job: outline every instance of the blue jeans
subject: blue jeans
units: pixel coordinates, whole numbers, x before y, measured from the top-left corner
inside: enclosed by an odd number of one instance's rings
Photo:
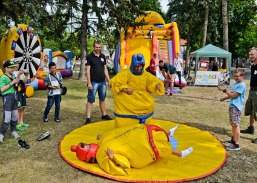
[[[46,107],[44,113],[44,117],[45,119],[48,115],[50,111],[50,110],[54,103],[55,103],[55,118],[59,118],[60,108],[61,96],[60,94],[58,95],[48,96],[47,106]]]
[[[98,83],[94,82],[91,83],[93,87],[93,90],[88,90],[88,96],[87,94],[88,102],[90,103],[94,103],[95,101],[95,96],[97,91],[98,93],[99,99],[100,101],[104,101],[106,96],[106,81],[102,82]]]

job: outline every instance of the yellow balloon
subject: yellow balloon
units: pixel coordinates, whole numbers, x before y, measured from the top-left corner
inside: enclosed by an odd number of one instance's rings
[[[34,88],[33,87],[28,85],[27,87],[26,85],[26,97],[29,98],[33,96],[34,94]]]

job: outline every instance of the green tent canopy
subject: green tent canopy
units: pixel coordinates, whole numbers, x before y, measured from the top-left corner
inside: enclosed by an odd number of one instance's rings
[[[215,46],[211,44],[209,44],[195,51],[190,53],[190,57],[194,57],[196,58],[195,67],[195,75],[198,68],[198,62],[200,57],[214,57],[227,58],[228,61],[227,66],[227,71],[230,75],[231,63],[231,61],[232,53],[229,52],[225,50]]]

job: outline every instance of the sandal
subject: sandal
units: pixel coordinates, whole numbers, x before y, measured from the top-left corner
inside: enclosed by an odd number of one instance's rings
[[[31,147],[29,146],[31,145],[27,144],[27,142],[20,139],[18,141],[18,145],[23,148],[28,149]]]
[[[24,131],[26,129],[22,128],[22,124],[20,124],[16,126],[16,130],[20,131]]]
[[[29,127],[31,125],[24,123],[22,123],[21,126],[24,127]]]
[[[39,141],[41,141],[50,137],[50,131],[48,131],[38,137],[36,140]]]

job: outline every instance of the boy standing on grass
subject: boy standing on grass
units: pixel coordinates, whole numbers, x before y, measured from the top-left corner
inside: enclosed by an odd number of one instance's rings
[[[56,72],[56,65],[54,62],[50,62],[49,65],[49,70],[50,70],[49,74],[44,77],[44,83],[47,89],[47,96],[48,100],[47,101],[47,105],[44,111],[43,121],[46,122],[48,122],[48,115],[54,103],[55,103],[55,113],[54,117],[55,122],[60,123],[59,115],[60,113],[61,94],[61,85],[63,84],[63,80],[62,75],[58,72]]]
[[[239,128],[240,121],[240,117],[244,101],[246,89],[246,86],[243,80],[245,72],[243,68],[238,68],[234,70],[233,74],[235,81],[232,85],[231,90],[232,91],[229,91],[223,87],[219,86],[217,90],[223,91],[227,96],[219,99],[221,102],[227,99],[230,99],[229,106],[229,116],[230,122],[232,129],[232,136],[230,141],[226,141],[231,144],[225,148],[228,150],[240,150],[239,144],[240,136],[240,126]]]
[[[0,143],[3,143],[4,137],[6,133],[9,126],[10,126],[11,136],[12,136],[16,139],[21,138],[15,130],[17,124],[18,114],[17,98],[15,85],[17,84],[20,79],[20,75],[24,72],[23,71],[19,71],[19,72],[16,79],[13,73],[14,69],[17,65],[13,62],[11,61],[8,61],[4,62],[3,66],[5,69],[5,74],[1,76],[0,82],[0,86],[3,99],[3,119],[2,124],[0,128]]]
[[[28,127],[29,125],[30,124],[23,123],[24,115],[24,110],[27,105],[26,104],[26,90],[25,83],[27,83],[28,79],[28,72],[23,72],[25,73],[20,76],[20,79],[18,83],[17,94],[18,113],[18,119],[17,123],[16,130],[20,131],[24,131],[25,129],[22,127]],[[14,70],[13,74],[17,77],[19,72],[18,70],[19,66],[18,67],[19,62],[17,61],[13,62],[18,65],[15,68],[14,66]]]

